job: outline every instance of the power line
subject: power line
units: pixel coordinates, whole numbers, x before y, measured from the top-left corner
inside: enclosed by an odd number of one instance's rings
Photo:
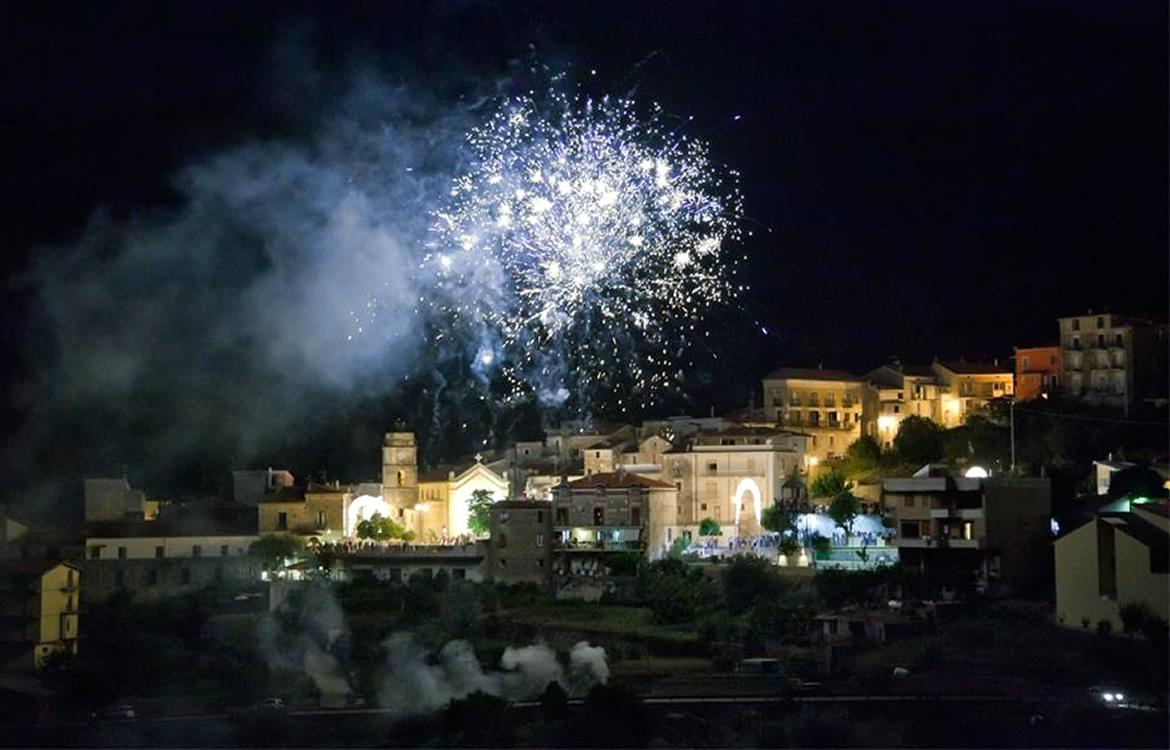
[[[1098,417],[1083,415],[1066,414],[1023,408],[1016,406],[1015,411],[1019,413],[1033,414],[1055,418],[1102,422],[1128,424],[1158,426],[1170,426],[1170,423],[1163,421],[1138,420],[1125,418],[1120,418]]]

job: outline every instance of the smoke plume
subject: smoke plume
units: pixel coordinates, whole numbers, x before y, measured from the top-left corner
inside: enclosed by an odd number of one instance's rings
[[[432,206],[450,181],[470,114],[458,101],[438,102],[422,91],[364,74],[355,76],[346,94],[331,101],[301,135],[251,140],[197,160],[173,177],[174,205],[121,219],[99,209],[73,244],[39,249],[20,285],[33,298],[36,373],[16,391],[19,412],[27,416],[6,457],[8,466],[33,473],[48,446],[55,444],[52,466],[58,473],[91,476],[150,466],[151,478],[170,478],[195,456],[221,470],[245,467],[267,443],[361,388],[384,393],[416,367],[420,332],[415,311],[424,288],[416,273]]]
[[[553,649],[543,642],[521,647],[508,647],[502,655],[498,669],[485,672],[469,643],[459,640],[448,642],[434,658],[407,633],[394,633],[384,643],[387,671],[378,695],[378,703],[399,716],[432,712],[455,700],[479,691],[513,700],[533,699],[541,695],[551,682],[559,682],[572,695],[583,695],[596,684],[604,684],[608,679],[609,672],[603,648],[579,641],[569,652],[570,667],[567,673]]]

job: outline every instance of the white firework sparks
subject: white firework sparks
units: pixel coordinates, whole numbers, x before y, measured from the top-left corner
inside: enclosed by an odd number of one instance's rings
[[[447,207],[435,214],[436,241],[424,260],[424,269],[438,279],[437,307],[452,320],[477,329],[477,339],[498,342],[497,361],[514,386],[538,392],[595,391],[624,383],[629,393],[610,393],[619,405],[633,393],[651,394],[670,384],[681,363],[672,360],[710,307],[728,302],[735,289],[728,279],[734,262],[724,248],[738,237],[743,206],[731,172],[714,168],[702,142],[668,132],[656,108],[648,118],[640,118],[632,101],[606,99],[577,101],[553,93],[543,106],[530,97],[511,98],[487,124],[468,135],[473,167],[453,182]]]

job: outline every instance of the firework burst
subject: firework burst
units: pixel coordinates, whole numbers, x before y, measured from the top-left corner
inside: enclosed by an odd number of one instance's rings
[[[453,181],[447,205],[434,214],[434,237],[422,265],[436,280],[435,308],[474,342],[473,368],[502,373],[512,394],[532,393],[548,405],[576,397],[579,406],[610,404],[628,408],[631,398],[651,399],[676,381],[691,339],[702,334],[703,313],[730,300],[736,289],[729,280],[734,262],[724,246],[738,238],[743,206],[731,172],[717,169],[709,160],[705,143],[667,130],[659,109],[642,118],[631,101],[574,99],[553,92],[539,102],[531,96],[509,99],[486,124],[470,133],[471,168]]]

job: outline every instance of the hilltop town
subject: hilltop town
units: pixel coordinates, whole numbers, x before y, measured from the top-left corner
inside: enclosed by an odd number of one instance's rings
[[[1134,708],[1135,737],[1144,741],[1148,716],[1166,717],[1165,669],[1167,609],[1168,472],[1164,445],[1125,428],[1165,412],[1165,328],[1111,314],[1061,318],[1059,345],[1017,349],[1013,362],[886,363],[866,373],[782,366],[761,378],[762,407],[727,415],[677,416],[634,423],[564,422],[543,437],[435,465],[421,465],[410,425],[391,426],[380,445],[381,477],[364,481],[315,481],[279,467],[241,468],[231,474],[231,496],[182,502],[137,490],[126,476],[85,479],[81,531],[31,526],[5,513],[0,526],[0,586],[5,604],[4,701],[24,719],[29,742],[70,732],[101,744],[75,724],[78,710],[111,720],[214,712],[226,722],[210,742],[261,731],[263,742],[289,742],[288,732],[271,730],[269,713],[237,712],[267,697],[283,712],[373,711],[399,732],[403,718],[470,700],[540,701],[554,682],[578,699],[607,684],[631,701],[728,695],[747,701],[789,701],[812,690],[826,696],[955,694],[977,702],[972,717],[999,700],[1027,713],[1013,733],[1055,743],[1087,728],[1073,709]],[[402,653],[431,653],[429,668],[447,663],[452,643],[465,643],[479,677],[459,687],[446,671],[427,679],[445,687],[434,700],[414,696]],[[995,641],[1007,632],[1068,650],[1012,665],[996,656]],[[938,742],[937,728],[899,713],[897,741]],[[1104,664],[1127,687],[1089,695],[1084,666]],[[1098,437],[1075,448],[1068,438],[1090,424]],[[765,741],[760,733],[710,738]],[[835,723],[801,714],[814,729]],[[541,744],[549,734],[507,741]],[[540,731],[569,731],[550,719]]]

